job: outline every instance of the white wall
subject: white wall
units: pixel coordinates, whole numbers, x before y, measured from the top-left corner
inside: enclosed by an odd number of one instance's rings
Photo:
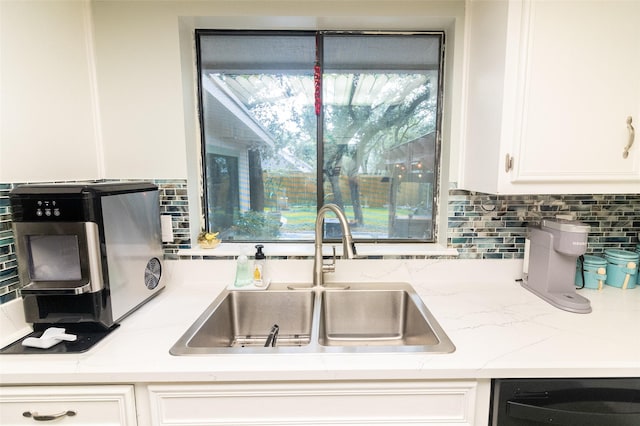
[[[273,1],[266,0],[204,1],[137,1],[93,0],[92,5],[97,63],[97,74],[104,145],[105,173],[108,178],[188,178],[192,223],[200,223],[199,156],[199,132],[197,122],[195,63],[193,33],[194,28],[241,29],[286,29],[415,30],[442,29],[446,31],[447,47],[443,139],[446,145],[442,153],[444,168],[443,203],[446,207],[446,190],[449,181],[457,178],[461,87],[462,35],[464,16],[464,0],[435,1],[425,0],[405,0],[332,1],[322,0]],[[446,229],[446,213],[439,222],[440,229]]]
[[[181,2],[115,1],[92,1],[96,58],[96,70],[100,99],[101,124],[104,147],[105,175],[109,178],[186,178],[185,130],[178,22]]]
[[[95,179],[100,177],[99,140],[97,128],[95,91],[90,34],[90,15],[87,1],[24,1],[0,0],[0,182],[16,182]]]

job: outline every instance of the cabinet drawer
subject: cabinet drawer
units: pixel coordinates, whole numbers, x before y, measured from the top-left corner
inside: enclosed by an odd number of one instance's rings
[[[277,384],[163,385],[149,385],[152,425],[335,425],[339,424],[360,425],[383,424],[387,425],[420,424],[474,425],[476,382],[468,381],[388,381],[369,382],[313,383]]]
[[[111,386],[34,386],[0,387],[0,425],[20,425],[53,423],[64,425],[99,425],[129,426],[136,425],[136,416],[134,390],[133,385],[115,385]],[[39,421],[37,416],[56,416],[61,415],[58,419],[48,421]]]

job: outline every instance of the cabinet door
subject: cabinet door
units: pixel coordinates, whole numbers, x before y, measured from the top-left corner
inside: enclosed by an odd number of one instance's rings
[[[520,117],[513,140],[518,141],[514,161],[513,182],[524,182],[637,183],[640,191],[640,141],[636,141],[627,158],[623,158],[623,150],[630,140],[630,129],[626,122],[631,117],[633,127],[640,125],[640,1],[557,1],[524,1],[523,8],[519,91],[522,99]]]
[[[0,387],[0,425],[15,425],[40,424],[47,421],[62,425],[98,425],[131,426],[136,425],[136,414],[134,392],[133,386],[127,385],[112,385],[108,386],[36,386]]]
[[[151,421],[154,425],[272,425],[280,424],[335,425],[339,424],[360,425],[382,424],[387,425],[414,424],[436,424],[461,425],[486,424],[486,420],[475,422],[476,381],[400,381],[326,383],[322,382],[277,384],[161,385],[152,385],[148,387],[150,399]]]
[[[0,129],[0,182],[40,182],[101,179],[98,139],[97,99],[95,85],[91,14],[91,3],[84,1],[0,1],[0,38],[2,42],[2,78],[0,82],[0,109],[2,113]]]

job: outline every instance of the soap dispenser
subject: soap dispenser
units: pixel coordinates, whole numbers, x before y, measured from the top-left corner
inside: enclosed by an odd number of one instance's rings
[[[262,250],[265,247],[261,244],[255,245],[256,251],[254,258],[253,273],[253,282],[254,286],[259,287],[263,287],[266,285],[265,272],[265,267],[266,257]]]
[[[237,261],[236,277],[234,283],[235,287],[243,287],[248,285],[252,283],[251,269],[249,261],[247,255],[243,253],[238,256]]]

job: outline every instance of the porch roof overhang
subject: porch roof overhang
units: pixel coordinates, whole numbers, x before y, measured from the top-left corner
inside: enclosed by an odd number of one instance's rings
[[[211,125],[215,127],[217,135],[221,135],[225,142],[249,149],[260,144],[264,144],[275,149],[275,142],[272,136],[250,113],[241,101],[222,83],[216,77],[204,77],[202,89],[210,96],[209,100],[211,109],[210,116]],[[314,168],[285,150],[280,150],[276,152],[283,160],[302,172],[311,173]]]

